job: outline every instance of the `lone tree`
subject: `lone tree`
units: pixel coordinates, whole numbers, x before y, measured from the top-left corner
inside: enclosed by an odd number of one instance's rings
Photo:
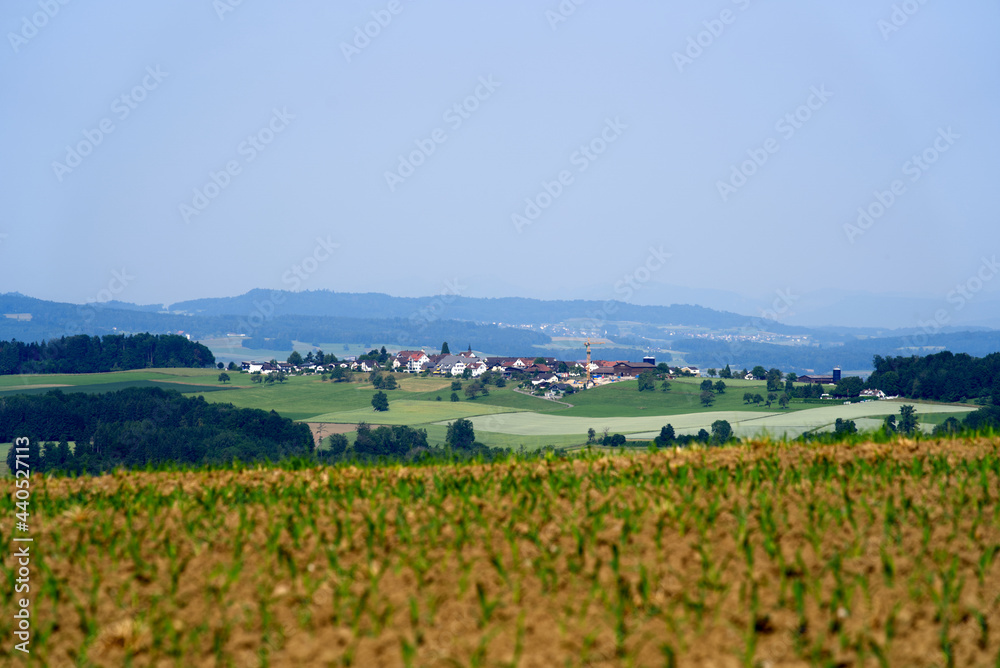
[[[469,419],[461,418],[448,425],[446,436],[446,441],[452,448],[466,450],[470,449],[475,441],[475,437],[473,424]]]
[[[587,443],[589,444],[593,443],[596,439],[596,431],[592,428],[588,428],[587,435]]]
[[[771,391],[780,389],[783,376],[782,372],[776,368],[772,368],[767,371],[766,377],[768,390]]]
[[[381,412],[388,411],[389,407],[389,404],[387,396],[382,390],[373,395],[371,402],[372,406],[376,412]]]
[[[441,354],[450,354],[450,350],[447,342],[445,340],[442,345],[441,350]]]
[[[900,416],[898,424],[898,432],[905,434],[910,434],[918,430],[918,420],[914,406],[910,405],[902,405],[900,408]]]
[[[293,351],[287,359],[287,363],[297,366],[303,365],[303,359],[301,355],[297,351]]]
[[[717,420],[712,423],[712,441],[717,444],[727,443],[732,438],[733,434],[731,426],[729,422],[725,420]]]
[[[654,443],[659,447],[665,447],[674,441],[676,437],[674,427],[669,423],[662,427],[659,436],[654,439]]]
[[[218,379],[219,382],[224,383],[230,381],[230,376],[226,373],[224,372],[219,374]]]
[[[700,398],[701,402],[703,406],[708,407],[714,403],[715,399],[715,395],[711,390],[701,391]]]
[[[648,390],[655,390],[655,381],[652,372],[647,371],[642,373],[638,376],[638,391],[641,392]]]
[[[713,386],[716,393],[721,395],[725,392],[726,386],[725,381],[719,380]]]

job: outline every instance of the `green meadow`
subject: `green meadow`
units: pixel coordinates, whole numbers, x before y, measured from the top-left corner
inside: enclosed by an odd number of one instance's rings
[[[346,425],[349,430],[362,421],[375,425],[406,425],[427,430],[429,443],[444,443],[448,423],[459,418],[472,419],[478,440],[489,446],[536,449],[546,446],[569,447],[585,444],[588,429],[621,433],[635,440],[652,439],[663,425],[671,423],[678,434],[709,430],[714,419],[729,420],[737,437],[768,435],[794,437],[805,432],[829,430],[837,418],[854,419],[860,429],[877,428],[884,416],[898,413],[899,402],[869,402],[844,405],[842,401],[793,400],[786,409],[743,403],[744,392],[768,396],[765,381],[726,380],[726,390],[709,406],[701,405],[701,378],[678,378],[670,381],[670,389],[638,392],[636,380],[625,380],[569,395],[560,404],[512,388],[490,388],[490,394],[471,400],[464,395],[464,387],[456,392],[460,400],[451,402],[451,379],[395,374],[400,388],[388,391],[389,411],[375,412],[370,403],[375,391],[363,373],[355,373],[355,382],[323,381],[318,375],[292,376],[282,383],[253,384],[248,373],[227,372],[230,382],[219,383],[217,369],[147,369],[97,374],[14,376],[0,376],[0,397],[10,393],[41,393],[59,386],[64,391],[102,392],[130,387],[157,386],[203,397],[206,401],[230,403],[238,407],[273,410],[285,417],[306,422]],[[926,430],[950,417],[960,418],[972,408],[954,405],[913,403]]]
[[[198,385],[219,385],[217,378],[220,372],[214,369],[142,369],[136,370],[86,374],[42,374],[4,375],[0,376],[0,391],[23,389],[37,387],[78,386],[128,382],[140,380],[170,382]],[[228,374],[238,383],[236,371]],[[247,376],[246,385],[251,384]]]
[[[750,391],[767,399],[766,381],[725,380],[726,388],[723,394],[717,394],[711,406],[703,406],[700,399],[702,378],[677,378],[670,381],[670,391],[662,392],[658,382],[655,389],[638,393],[636,380],[627,380],[613,383],[572,395],[565,400],[574,406],[560,413],[567,416],[586,417],[638,417],[651,414],[667,415],[734,410],[757,412],[769,412],[778,408],[776,404],[771,408],[765,408],[763,403],[757,407],[743,402],[743,394]],[[797,410],[811,405],[794,399],[786,410]]]

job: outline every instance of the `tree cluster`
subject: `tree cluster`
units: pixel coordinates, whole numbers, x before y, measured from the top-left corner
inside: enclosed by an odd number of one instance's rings
[[[511,455],[510,449],[490,448],[476,441],[473,424],[470,420],[462,418],[454,421],[448,426],[446,437],[447,447],[437,448],[428,445],[426,430],[400,426],[381,426],[375,429],[363,422],[358,425],[356,438],[353,447],[349,446],[349,439],[343,434],[336,434],[328,437],[329,448],[317,451],[317,457],[322,461],[362,461],[407,462],[425,459],[447,459],[453,457],[481,457],[487,461]]]
[[[283,372],[278,372],[266,373],[256,372],[250,374],[251,383],[271,385],[276,382],[283,383],[288,379],[287,375]]]
[[[268,460],[275,461],[292,456],[304,456],[313,452],[313,440],[308,426],[260,409],[238,409],[229,404],[208,403],[202,397],[192,398],[158,388],[130,388],[119,391],[99,394],[49,392],[42,395],[16,395],[0,399],[0,442],[10,442],[17,437],[28,437],[32,443],[46,443],[33,461],[32,470],[101,475],[118,467],[135,468],[171,463],[199,465]],[[69,448],[69,441],[75,441],[75,448]]]
[[[369,380],[375,389],[380,390],[394,390],[398,388],[398,384],[395,378],[392,374],[383,374],[376,370],[369,375]]]
[[[485,462],[503,460],[515,454],[510,448],[489,447],[474,442],[470,448],[459,450],[446,446],[427,446],[425,430],[415,430],[408,427],[380,427],[373,429],[367,426],[360,429],[360,439],[351,448],[348,438],[342,434],[331,435],[327,440],[328,447],[316,451],[315,457],[322,463],[331,464],[349,463],[354,464],[425,464],[475,460]],[[550,446],[541,450],[530,452],[523,448],[517,453],[518,459],[530,459],[543,456],[554,449]]]
[[[404,457],[419,449],[428,449],[426,430],[413,428],[406,426],[382,426],[372,429],[368,424],[361,422],[357,427],[357,435],[354,445],[354,451],[359,454],[376,457]],[[346,449],[346,438],[342,435],[334,435],[342,438]]]
[[[313,364],[325,365],[326,364],[334,364],[338,362],[338,358],[332,354],[326,354],[319,348],[316,352],[309,351],[304,357],[296,351],[292,352],[287,359],[287,363],[297,366]]]
[[[659,435],[653,439],[652,443],[657,447],[684,447],[698,443],[705,444],[710,442],[712,435],[704,429],[700,429],[696,435],[676,435],[673,426],[669,423],[662,427]],[[714,432],[718,423],[724,422],[728,426],[729,423],[725,421],[716,421],[713,425]]]
[[[991,430],[995,432],[1000,432],[1000,405],[994,404],[995,405],[986,406],[968,414],[963,418],[961,425],[967,430],[983,432],[981,431]],[[957,431],[956,424],[957,420],[950,418],[940,427],[948,433],[953,433]]]
[[[372,349],[367,353],[363,354],[358,357],[358,361],[372,361],[377,362],[380,366],[386,364],[390,357],[384,345],[379,349]]]
[[[803,383],[796,386],[793,384],[790,389],[786,381],[785,393],[791,397],[806,399],[819,399],[824,392],[823,385],[816,383]]]
[[[831,394],[836,397],[843,397],[854,398],[859,396],[864,387],[864,382],[860,377],[854,376],[849,376],[841,379],[832,390]]]
[[[627,441],[625,436],[619,433],[611,434],[608,433],[609,430],[605,429],[600,439],[596,440],[597,443],[603,446],[614,447],[624,447]],[[587,441],[591,443],[595,441]]]
[[[976,400],[1000,404],[1000,353],[993,353],[981,358],[945,351],[927,356],[889,357],[874,356],[873,361],[874,370],[867,380],[865,387],[882,391],[888,395],[900,395],[908,398],[948,402]]]
[[[352,382],[354,373],[349,369],[338,366],[329,371],[329,377],[332,382]],[[326,379],[327,374],[325,371],[322,375],[322,380]]]
[[[0,341],[0,374],[93,373],[154,367],[179,367],[200,368],[215,365],[215,357],[208,348],[179,335],[156,335],[145,333],[132,335],[87,336],[83,334],[40,342],[24,343],[16,340]]]
[[[477,380],[466,387],[464,391],[465,395],[471,400],[475,400],[478,395],[489,396],[489,388],[484,384]]]

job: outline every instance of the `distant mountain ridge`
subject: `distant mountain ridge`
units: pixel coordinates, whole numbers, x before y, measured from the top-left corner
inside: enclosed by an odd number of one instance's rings
[[[921,355],[942,350],[981,356],[1000,351],[1000,330],[973,331],[948,328],[938,333],[912,328],[887,331],[845,328],[808,329],[693,305],[651,306],[581,300],[546,301],[526,298],[470,298],[445,295],[417,298],[393,297],[379,293],[293,292],[254,290],[236,297],[191,300],[170,305],[135,305],[118,302],[79,305],[41,300],[16,293],[0,294],[0,314],[31,314],[14,318],[0,318],[0,340],[39,341],[77,334],[102,335],[112,333],[184,333],[196,341],[242,333],[246,341],[274,343],[274,350],[289,349],[291,340],[313,345],[332,343],[381,344],[430,349],[446,341],[461,348],[471,344],[476,350],[502,355],[533,356],[563,355],[566,359],[582,358],[582,348],[562,349],[553,341],[554,330],[538,331],[542,323],[567,323],[575,329],[589,329],[615,343],[599,349],[605,358],[638,361],[649,352],[677,351],[687,363],[705,368],[772,366],[788,371],[827,371],[835,365],[854,370],[869,369],[873,355]],[[767,342],[745,336],[758,333],[758,328],[791,338],[808,334],[808,345]],[[691,336],[682,326],[705,328],[716,333],[710,337]],[[677,325],[677,333],[664,325]]]
[[[785,334],[810,334],[810,329],[786,325],[775,321],[693,305],[648,306],[616,301],[574,300],[542,300],[516,297],[484,298],[443,295],[423,297],[395,297],[381,293],[341,293],[325,290],[294,292],[255,289],[236,297],[210,298],[184,301],[170,305],[169,310],[198,315],[244,315],[255,312],[258,303],[275,302],[275,295],[280,295],[281,303],[276,306],[282,314],[312,316],[345,315],[364,318],[406,318],[416,321],[431,319],[465,320],[483,323],[501,323],[509,325],[532,325],[570,321],[593,321],[598,329],[602,322],[631,321],[664,325],[708,327],[714,329],[745,329],[766,325],[768,331]]]

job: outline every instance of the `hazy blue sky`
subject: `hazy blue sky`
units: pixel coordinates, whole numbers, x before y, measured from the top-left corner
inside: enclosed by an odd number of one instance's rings
[[[0,225],[0,290],[77,303],[107,295],[142,304],[238,294],[255,287],[380,292],[409,296],[455,291],[470,296],[616,298],[641,303],[688,302],[693,288],[736,292],[766,306],[790,291],[799,302],[832,289],[912,293],[963,317],[1000,294],[996,192],[1000,95],[1000,7],[996,1],[849,0],[836,3],[747,0],[696,2],[342,0],[338,2],[202,0],[158,3],[8,0],[2,11],[0,134],[4,212]]]

